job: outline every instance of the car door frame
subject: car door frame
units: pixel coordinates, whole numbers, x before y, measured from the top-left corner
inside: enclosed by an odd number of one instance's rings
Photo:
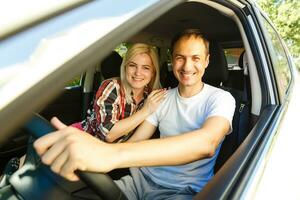
[[[201,192],[196,195],[194,199],[239,199],[251,196],[254,191],[253,190],[261,175],[262,169],[265,163],[263,162],[266,158],[266,153],[272,147],[270,145],[278,131],[278,128],[282,122],[287,106],[287,101],[283,102],[279,102],[279,94],[277,91],[277,87],[274,83],[274,71],[268,66],[272,66],[270,58],[268,54],[268,48],[263,35],[263,27],[258,16],[261,15],[261,11],[255,6],[255,3],[248,1],[243,9],[244,14],[247,16],[244,20],[251,20],[251,29],[248,29],[248,36],[252,41],[252,50],[255,49],[263,53],[262,55],[252,52],[257,66],[262,87],[262,92],[264,95],[261,113],[257,122],[245,140],[231,157],[217,173],[209,183],[205,186]],[[292,81],[288,92],[287,92],[285,100],[289,98],[294,82]],[[259,48],[257,44],[261,44]]]

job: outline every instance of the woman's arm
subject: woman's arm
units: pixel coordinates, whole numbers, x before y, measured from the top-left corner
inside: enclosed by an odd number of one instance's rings
[[[153,125],[147,121],[144,121],[137,129],[134,133],[129,139],[127,142],[136,142],[148,139],[154,134],[157,127]]]
[[[151,114],[155,111],[161,102],[164,98],[166,92],[167,91],[163,89],[161,90],[156,90],[151,92],[148,97],[142,109],[138,111],[132,115],[115,123],[111,130],[107,133],[106,140],[108,142],[112,142],[119,138],[120,137],[127,134],[133,130],[139,125]]]

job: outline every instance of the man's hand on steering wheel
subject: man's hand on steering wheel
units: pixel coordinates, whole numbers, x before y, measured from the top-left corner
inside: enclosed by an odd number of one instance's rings
[[[116,199],[117,200],[128,200],[124,194],[107,174],[99,172],[106,172],[112,170],[115,166],[112,158],[108,156],[111,150],[107,144],[95,138],[88,134],[71,127],[67,127],[56,118],[51,119],[52,125],[48,121],[36,113],[29,122],[25,125],[24,129],[37,140],[34,144],[35,149],[41,157],[43,162],[49,165],[55,171],[59,172],[61,175],[70,180],[78,180],[78,177],[100,197],[104,200]],[[34,158],[36,155],[32,148],[29,148],[26,155],[27,158]],[[33,162],[26,160],[30,162],[30,166],[35,165],[35,171],[41,170],[41,165],[37,162]],[[32,182],[37,181],[35,177],[31,177],[32,184],[39,184]],[[61,187],[62,181],[56,180],[58,184],[57,187]],[[32,176],[32,173],[28,171],[28,176]],[[32,196],[33,194],[29,192],[27,195]],[[40,197],[38,193],[36,197]],[[26,169],[23,175],[26,174]],[[27,165],[26,161],[24,165]],[[21,188],[25,188],[22,185]]]
[[[50,166],[51,170],[60,175],[71,181],[75,181],[79,180],[79,179],[75,172],[77,170],[83,171],[98,172],[108,172],[115,168],[116,162],[113,157],[109,156],[113,150],[110,146],[96,138],[84,132],[72,127],[68,127],[56,118],[52,118],[51,123],[58,130],[50,133],[38,139],[34,143],[34,147],[36,151],[40,156],[43,163]]]

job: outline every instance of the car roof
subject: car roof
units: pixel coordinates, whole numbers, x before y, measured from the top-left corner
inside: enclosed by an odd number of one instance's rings
[[[189,28],[197,28],[201,30],[208,38],[210,40],[218,41],[223,43],[237,41],[241,41],[242,39],[239,31],[236,24],[232,18],[233,12],[229,9],[225,11],[225,7],[222,8],[219,6],[222,12],[210,6],[211,2],[200,3],[198,2],[193,1],[180,4],[173,8],[168,12],[163,15],[157,20],[150,24],[144,29],[138,33],[134,36],[130,38],[131,43],[132,42],[146,41],[154,45],[159,46],[164,46],[169,47],[171,42],[171,38],[179,31]],[[210,20],[202,20],[207,18],[208,15]],[[222,21],[222,23],[218,22]]]

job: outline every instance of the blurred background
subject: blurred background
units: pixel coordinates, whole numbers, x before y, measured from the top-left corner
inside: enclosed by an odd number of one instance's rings
[[[258,5],[264,10],[275,26],[284,40],[287,45],[290,52],[294,58],[295,63],[299,72],[300,72],[300,0],[257,0]]]

